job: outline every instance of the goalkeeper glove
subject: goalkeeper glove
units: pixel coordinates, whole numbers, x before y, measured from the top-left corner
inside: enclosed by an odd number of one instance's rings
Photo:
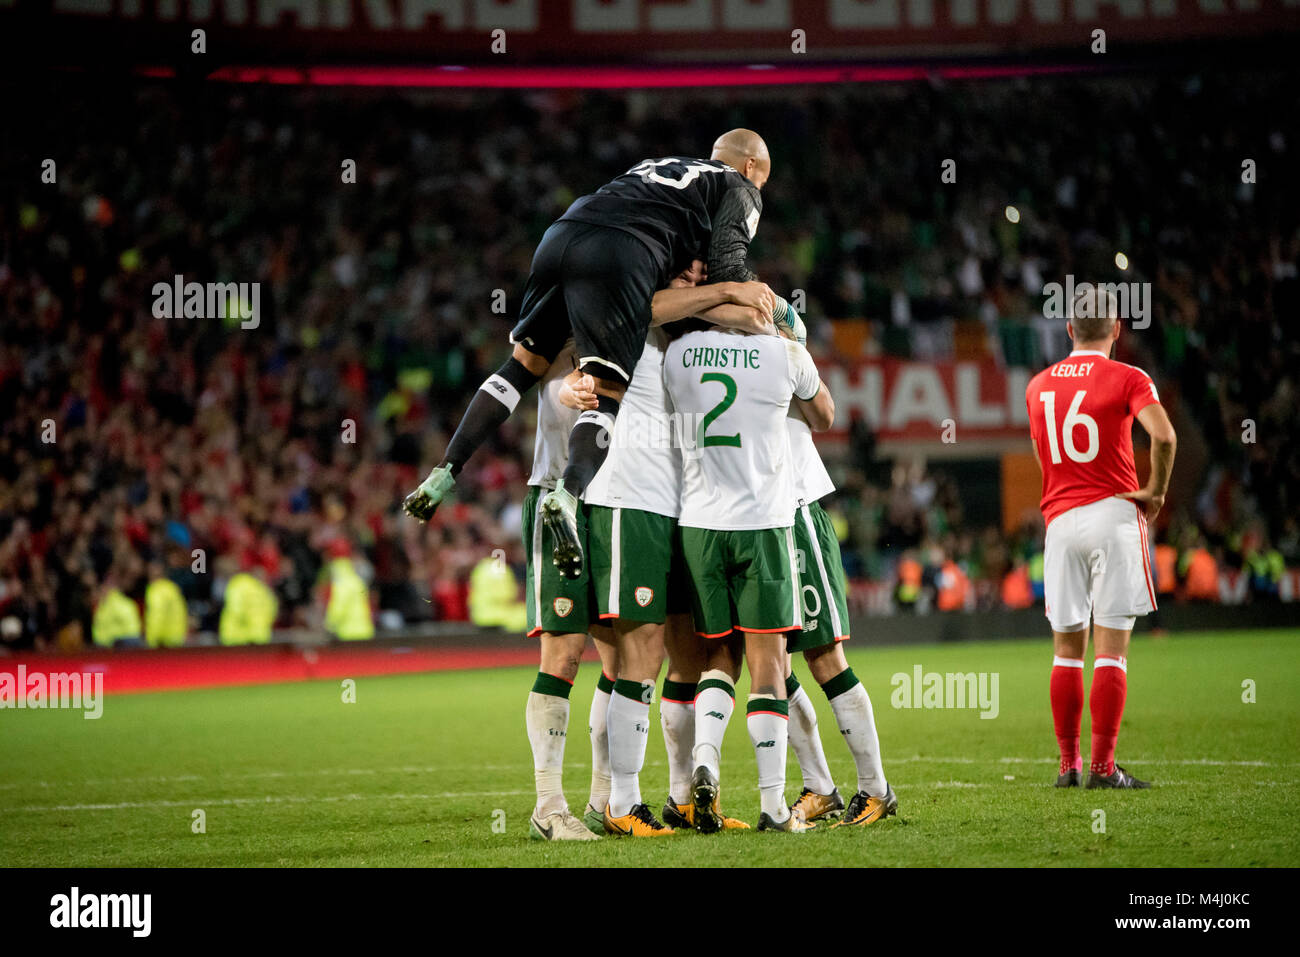
[[[805,323],[798,314],[782,296],[776,296],[776,306],[773,314],[773,318],[776,325],[788,329],[799,344],[806,346],[807,336]]]

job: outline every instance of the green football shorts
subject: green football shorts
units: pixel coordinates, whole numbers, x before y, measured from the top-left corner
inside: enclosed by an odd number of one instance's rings
[[[794,534],[797,567],[800,571],[803,630],[789,635],[786,649],[791,652],[803,651],[849,638],[849,623],[846,595],[846,581],[842,565],[839,544],[829,516],[816,501],[800,507],[795,515]]]
[[[617,619],[640,623],[664,623],[667,615],[691,610],[678,526],[675,518],[643,510],[590,505],[586,507],[589,564],[592,570],[596,612],[600,619]]]
[[[726,531],[683,527],[681,533],[686,566],[691,579],[692,609],[696,632],[706,638],[726,637],[733,629],[756,633],[774,633],[800,629],[802,621],[792,528]]]
[[[536,486],[530,486],[522,508],[522,524],[523,542],[527,557],[525,582],[528,635],[535,638],[544,632],[554,634],[586,634],[594,615],[591,587],[590,562],[585,562],[579,579],[569,580],[562,577],[551,559],[555,539],[537,515],[538,501],[549,491]],[[583,503],[579,502],[577,514],[579,540],[585,544],[587,536],[587,520]]]

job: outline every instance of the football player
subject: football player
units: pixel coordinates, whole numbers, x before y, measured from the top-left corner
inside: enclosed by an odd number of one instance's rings
[[[807,351],[797,343],[772,335],[745,335],[711,326],[688,331],[669,345],[664,359],[665,379],[674,411],[685,421],[697,423],[691,444],[683,448],[683,490],[679,523],[691,585],[695,630],[711,642],[695,700],[696,730],[691,794],[696,828],[707,833],[723,827],[715,806],[719,784],[721,741],[734,706],[734,684],[739,673],[738,646],[742,645],[751,680],[746,719],[758,766],[761,807],[758,829],[800,833],[811,826],[791,812],[784,795],[788,711],[784,677],[784,637],[802,624],[792,530],[795,494],[789,438],[784,422],[792,399],[798,399],[810,424],[822,430],[833,422],[834,406]]]
[[[596,607],[602,621],[612,623],[618,652],[618,671],[611,690],[606,723],[611,774],[609,805],[603,808],[602,822],[605,832],[622,836],[662,836],[671,834],[642,799],[639,778],[644,762],[654,685],[664,660],[666,629],[676,636],[690,635],[689,602],[678,542],[677,515],[679,509],[682,464],[662,377],[664,334],[651,328],[614,429],[608,457],[588,487],[582,509],[587,521],[588,547]],[[754,330],[772,330],[757,310],[725,305],[702,309],[709,293],[693,287],[703,277],[704,263],[697,261],[651,302],[656,325],[702,312],[711,320]],[[598,399],[588,378],[581,389],[569,392],[579,408],[589,408]],[[669,753],[680,755],[680,734],[669,734]],[[676,697],[664,706],[674,716]],[[675,686],[668,689],[671,696],[685,693]]]
[[[565,577],[576,579],[582,572],[583,549],[578,527],[578,503],[608,452],[610,432],[651,324],[653,296],[705,249],[715,303],[728,302],[760,309],[770,320],[773,298],[769,289],[748,284],[754,277],[745,260],[761,211],[760,190],[769,177],[771,164],[765,142],[754,132],[737,128],[719,137],[708,160],[677,157],[644,160],[594,193],[580,198],[548,229],[535,252],[523,297],[520,319],[510,338],[515,347],[512,358],[487,380],[471,402],[440,463],[403,504],[407,512],[426,521],[453,486],[457,475],[475,449],[511,414],[521,396],[540,380],[570,337],[576,341],[576,362],[592,378],[598,407],[581,413],[569,437],[569,458],[560,482],[539,501],[539,512],[554,534],[553,559]]]
[[[897,798],[884,777],[879,740],[870,696],[845,659],[842,643],[849,638],[846,584],[838,542],[830,519],[818,501],[835,489],[813,441],[812,431],[798,403],[792,403],[786,421],[791,446],[797,503],[794,525],[794,540],[800,573],[803,628],[787,635],[787,652],[802,652],[812,675],[829,701],[838,726],[857,768],[857,789],[835,827],[867,825],[897,812]],[[791,661],[787,655],[785,677],[790,720],[789,735],[803,778],[802,792],[791,809],[810,822],[844,811],[845,804],[833,781],[818,732],[816,709],[792,671]],[[783,298],[778,296],[774,317],[781,334],[805,344],[804,323]]]
[[[540,668],[527,701],[525,719],[534,761],[537,801],[528,826],[531,837],[548,840],[594,840],[598,837],[569,810],[562,786],[562,767],[570,713],[570,694],[589,632],[595,640],[602,664],[602,676],[617,672],[612,634],[596,618],[589,575],[565,579],[548,559],[552,533],[537,516],[537,503],[558,481],[567,460],[567,437],[578,414],[560,401],[567,375],[578,378],[573,344],[569,342],[557,356],[543,380],[539,391],[534,464],[523,509],[522,529],[526,554],[525,595],[528,635],[540,638]],[[608,791],[607,746],[598,728],[591,727],[593,768],[591,790],[595,801]],[[579,534],[586,533],[586,516],[577,512]],[[593,700],[593,712],[604,691],[599,684]]]
[[[1110,358],[1121,331],[1115,295],[1087,284],[1077,290],[1066,326],[1074,351],[1032,378],[1025,392],[1033,444],[1042,472],[1042,511],[1046,525],[1044,556],[1045,610],[1053,632],[1054,653],[1049,692],[1061,761],[1056,787],[1078,787],[1083,782],[1080,743],[1084,660],[1090,623],[1095,650],[1090,700],[1092,731],[1088,788],[1142,789],[1150,786],[1115,764],[1114,757],[1127,690],[1127,655],[1135,617],[1155,611],[1156,601],[1148,555],[1148,526],[1164,504],[1175,454],[1177,437],[1152,380],[1144,371]],[[1138,484],[1132,441],[1134,417],[1150,435],[1150,474],[1145,487]]]

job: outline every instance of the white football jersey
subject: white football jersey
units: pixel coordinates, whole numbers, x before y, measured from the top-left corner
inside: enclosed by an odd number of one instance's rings
[[[778,336],[755,336],[719,329],[690,332],[668,346],[665,358],[665,379],[670,399],[683,427],[683,489],[679,522],[682,526],[719,530],[738,530],[790,527],[796,510],[794,465],[788,428],[785,422],[792,396],[809,399],[817,394],[820,384],[816,366],[804,346]]]
[[[651,330],[619,409],[607,458],[589,484],[584,496],[586,504],[642,510],[676,518],[679,514],[682,479],[681,453],[663,378],[665,335],[657,328]]]
[[[567,467],[570,434],[580,414],[578,410],[570,409],[559,402],[558,393],[564,379],[576,366],[574,342],[570,339],[551,365],[538,387],[538,408],[533,469],[528,484],[552,491]]]
[[[790,438],[795,484],[796,505],[799,506],[817,501],[834,491],[835,487],[815,445],[812,430],[796,407],[792,405],[786,420]]]

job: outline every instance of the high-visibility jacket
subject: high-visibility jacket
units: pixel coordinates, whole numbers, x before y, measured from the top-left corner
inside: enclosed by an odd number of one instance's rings
[[[327,567],[329,578],[329,595],[324,622],[326,630],[341,640],[367,640],[374,637],[374,626],[367,586],[348,557],[338,557],[331,560]]]
[[[898,570],[899,583],[897,589],[897,597],[899,602],[905,604],[914,604],[919,597],[922,585],[923,570],[921,564],[914,559],[906,558],[899,563]]]
[[[272,629],[278,610],[278,601],[270,588],[253,575],[242,572],[233,576],[227,584],[219,624],[219,639],[223,645],[237,645],[255,643],[269,643]]]
[[[957,563],[949,559],[942,566],[939,572],[936,605],[939,611],[952,611],[964,609],[970,584],[966,574]]]
[[[1177,550],[1170,544],[1160,544],[1155,547],[1155,555],[1156,589],[1158,594],[1172,594],[1177,588]]]
[[[143,632],[140,613],[137,604],[117,588],[107,590],[95,609],[92,621],[92,639],[95,644],[110,649],[116,641],[122,639],[140,639]]]
[[[482,626],[498,626],[511,631],[525,631],[527,626],[526,605],[518,600],[518,585],[514,573],[507,564],[493,557],[488,557],[481,560],[471,572],[469,587],[469,601],[470,619],[474,624]]]
[[[1216,561],[1206,548],[1198,548],[1185,557],[1185,597],[1192,599],[1215,601],[1219,600],[1218,570]]]
[[[1253,551],[1246,556],[1246,564],[1252,577],[1258,581],[1274,586],[1278,584],[1285,572],[1285,562],[1280,552],[1275,549],[1271,549],[1265,552]]]
[[[1031,607],[1034,601],[1032,589],[1027,568],[1022,565],[1011,570],[1005,575],[1001,584],[1001,601],[1005,607],[1013,609],[1021,609]]]
[[[165,578],[160,578],[148,583],[145,594],[145,639],[151,647],[176,647],[184,644],[188,629],[188,615],[186,603],[180,589],[175,582]]]

